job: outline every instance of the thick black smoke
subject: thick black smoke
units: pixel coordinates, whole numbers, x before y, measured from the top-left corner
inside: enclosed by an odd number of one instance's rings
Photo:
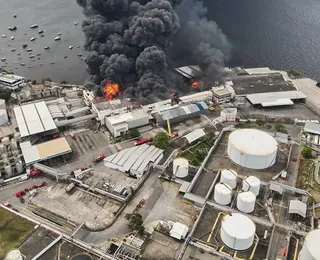
[[[94,89],[97,94],[101,94],[108,79],[119,84],[121,89],[126,89],[126,94],[144,103],[169,97],[172,90],[181,89],[173,78],[171,65],[186,65],[192,63],[198,65],[204,70],[208,80],[215,80],[220,79],[220,71],[230,46],[226,38],[214,22],[208,21],[205,17],[206,12],[201,3],[195,0],[189,0],[190,6],[182,5],[177,10],[181,13],[180,22],[175,9],[182,0],[77,0],[78,4],[83,8],[86,19],[83,23],[83,30],[85,34],[85,48],[88,53],[86,60],[87,68],[90,75],[86,85]]]

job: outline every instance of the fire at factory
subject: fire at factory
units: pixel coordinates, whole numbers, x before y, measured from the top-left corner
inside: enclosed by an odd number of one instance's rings
[[[84,46],[88,54],[86,58],[87,70],[90,76],[85,84],[87,88],[92,90],[96,96],[102,96],[107,100],[112,100],[125,92],[125,96],[144,104],[170,98],[172,92],[183,94],[210,89],[215,81],[223,81],[221,72],[225,61],[229,58],[230,45],[226,37],[214,22],[206,18],[206,9],[200,0],[152,0],[140,1],[136,0],[110,1],[99,0],[95,1],[77,0],[78,4],[82,7],[86,18],[82,26],[86,38]],[[195,74],[190,78],[190,82],[186,83],[185,78],[181,78],[172,68],[181,66],[181,64],[198,64],[190,67]],[[198,41],[190,41],[191,34]]]

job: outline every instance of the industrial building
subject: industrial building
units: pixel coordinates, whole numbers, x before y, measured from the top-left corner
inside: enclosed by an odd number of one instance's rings
[[[91,107],[92,105],[92,110],[96,113],[98,118],[102,124],[105,124],[105,118],[111,116],[117,115],[121,115],[126,113],[130,110],[129,107],[130,106],[129,102],[123,101],[125,100],[116,99],[114,100],[98,102],[92,102]]]
[[[227,81],[224,85],[217,87],[212,87],[213,96],[213,100],[211,100],[217,104],[221,104],[229,102],[234,98],[235,94],[235,93],[232,87],[232,83],[231,81]]]
[[[104,159],[104,165],[109,168],[121,171],[130,175],[135,176],[140,179],[147,170],[151,166],[156,166],[163,157],[163,150],[155,147],[156,146],[150,146],[145,144],[141,144],[143,145],[133,147],[126,149],[124,149]]]
[[[152,115],[159,126],[163,126],[167,124],[167,120],[169,120],[172,124],[180,122],[188,119],[194,117],[198,116],[207,111],[209,107],[206,103],[202,101],[202,102],[195,103],[187,105],[183,105],[179,107],[175,107],[169,110],[169,109],[162,112],[158,112]]]
[[[142,109],[137,109],[127,113],[113,116],[105,117],[105,124],[110,132],[114,137],[118,137],[126,133],[128,130],[146,125],[148,125],[151,118],[152,117],[148,114]]]
[[[0,75],[0,87],[4,87],[12,90],[16,89],[25,85],[25,78],[23,77],[12,74],[4,74]]]
[[[228,145],[228,155],[231,160],[237,164],[243,167],[254,169],[264,169],[270,167],[275,163],[276,159],[277,152],[278,146],[277,141],[273,137],[266,133],[258,130],[252,129],[243,129],[232,132],[229,136]]]
[[[307,143],[318,146],[319,144],[320,146],[320,124],[318,123],[316,123],[306,122],[303,130],[302,137]]]

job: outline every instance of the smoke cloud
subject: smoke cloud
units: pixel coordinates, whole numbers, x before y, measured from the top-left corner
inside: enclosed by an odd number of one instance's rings
[[[85,36],[85,49],[88,54],[85,60],[87,67],[90,76],[85,85],[91,88],[98,94],[103,94],[104,86],[108,80],[118,84],[122,90],[127,89],[125,94],[143,103],[148,103],[156,100],[168,98],[171,92],[177,90],[181,92],[188,92],[187,88],[183,89],[183,85],[178,84],[172,72],[175,65],[199,65],[205,73],[207,81],[221,80],[221,69],[230,52],[231,47],[226,37],[214,22],[206,19],[206,10],[198,0],[189,0],[182,5],[180,0],[77,0],[78,4],[83,8],[86,19],[82,25]]]

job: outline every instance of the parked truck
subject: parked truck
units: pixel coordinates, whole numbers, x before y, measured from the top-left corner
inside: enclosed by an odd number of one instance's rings
[[[94,163],[97,163],[103,160],[104,158],[105,160],[105,155],[104,154],[100,154],[99,156],[94,159]]]

